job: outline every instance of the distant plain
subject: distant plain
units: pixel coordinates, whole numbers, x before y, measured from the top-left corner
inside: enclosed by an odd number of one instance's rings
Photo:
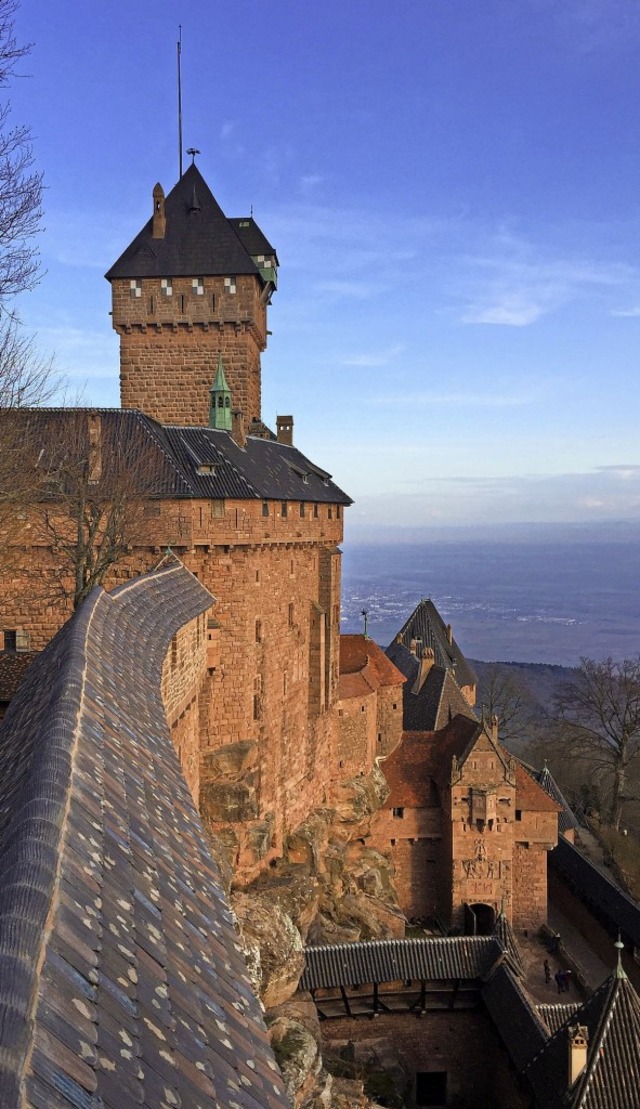
[[[385,648],[406,620],[421,597],[432,597],[444,619],[452,624],[455,637],[467,657],[491,661],[518,661],[576,666],[582,656],[623,658],[640,656],[640,525],[623,523],[610,525],[532,525],[506,529],[451,529],[442,532],[406,533],[400,542],[350,542],[348,533],[344,548],[342,632],[363,631],[362,609],[367,609],[369,635]]]

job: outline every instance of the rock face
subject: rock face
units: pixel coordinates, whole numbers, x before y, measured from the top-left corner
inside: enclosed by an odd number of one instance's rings
[[[232,897],[232,904],[238,919],[241,937],[250,967],[256,991],[266,1009],[279,1005],[295,992],[304,964],[302,935],[289,916],[266,893],[255,891],[249,894],[236,892]]]

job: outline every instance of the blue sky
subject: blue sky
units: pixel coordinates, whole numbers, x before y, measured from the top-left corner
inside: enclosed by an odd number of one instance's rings
[[[640,6],[631,0],[453,0],[328,0],[318,5],[292,0],[216,0],[216,4],[112,0],[107,4],[24,0],[17,19],[18,35],[35,45],[11,91],[14,118],[32,125],[36,156],[47,182],[41,252],[46,274],[37,290],[21,298],[22,317],[86,404],[118,404],[118,345],[109,320],[109,288],[102,275],[148,218],[156,179],[168,190],[177,180],[176,43],[178,23],[183,29],[184,145],[200,148],[199,167],[228,216],[253,212],[280,255],[280,283],[271,311],[272,338],[263,360],[264,416],[273,425],[276,412],[294,412],[297,445],[332,473],[357,502],[350,514],[353,534],[381,534],[384,527],[528,521],[594,521],[640,517],[639,392],[640,279],[639,96]]]

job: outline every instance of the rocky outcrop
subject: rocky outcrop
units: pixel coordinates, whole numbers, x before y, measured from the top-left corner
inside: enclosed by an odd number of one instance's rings
[[[232,896],[232,905],[237,917],[242,942],[250,969],[255,990],[266,1009],[279,1005],[295,992],[304,964],[302,935],[289,916],[265,891],[253,891],[249,893],[235,892]]]

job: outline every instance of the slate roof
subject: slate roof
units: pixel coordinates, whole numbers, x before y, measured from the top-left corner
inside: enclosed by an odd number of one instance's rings
[[[450,644],[445,623],[432,600],[422,598],[414,611],[397,634],[402,637],[403,642],[409,649],[412,639],[420,640],[423,648],[433,648],[437,665],[450,669],[454,669],[456,680],[459,686],[477,684],[477,677],[454,638]]]
[[[305,948],[306,962],[299,989],[306,990],[406,980],[429,981],[473,980],[481,978],[504,954],[501,944],[493,937],[431,937],[422,939],[370,941],[362,943],[318,946]]]
[[[100,416],[105,453],[120,454],[138,482],[143,495],[151,498],[268,499],[350,505],[352,500],[332,482],[330,474],[316,466],[294,447],[270,439],[248,436],[246,449],[239,448],[228,432],[209,428],[164,426],[139,411],[131,409],[33,409],[17,412],[14,417],[24,423],[33,441],[35,455],[42,469],[59,458],[62,444],[68,441],[88,453],[88,414]],[[212,467],[213,473],[198,473],[202,467]]]
[[[405,645],[394,640],[384,653],[407,680],[403,690],[403,728],[408,731],[431,731],[443,728],[456,714],[463,714],[476,720],[473,710],[462,693],[456,680],[450,670],[443,666],[436,664],[431,667],[420,688],[416,690],[416,684],[420,668],[419,660]]]
[[[547,1041],[539,1053],[527,1066],[524,1073],[534,1091],[538,1105],[553,1109],[640,1109],[640,1000],[624,974],[613,973],[595,992]],[[587,1066],[572,1088],[568,1087],[568,1027],[577,1024],[588,1028]]]
[[[542,1049],[547,1041],[549,1033],[535,1007],[531,1002],[511,969],[506,964],[500,964],[484,985],[482,991],[482,998],[510,1057],[517,1071],[521,1071]]]
[[[248,238],[251,245],[258,240],[268,243],[255,223],[248,236],[240,236],[236,221],[227,219],[197,167],[192,164],[165,198],[166,233],[164,238],[152,238],[153,219],[149,219],[143,228],[106,274],[106,279],[126,278],[234,275],[251,274],[263,280],[246,244]]]
[[[115,1109],[175,1107],[286,1106],[288,1102],[267,1039],[258,1002],[252,992],[233,922],[203,828],[173,748],[160,695],[161,667],[169,644],[178,627],[208,609],[213,598],[176,559],[156,571],[127,583],[110,594],[96,589],[33,663],[0,728],[0,1105],[44,1109]]]
[[[12,652],[0,651],[0,703],[8,702],[13,698],[24,678],[31,663],[37,656],[38,652],[28,651]]]
[[[236,232],[249,254],[253,257],[260,256],[276,258],[277,265],[277,256],[275,250],[259,227],[251,215],[250,217],[230,217],[229,222]]]
[[[632,942],[636,947],[640,947],[640,905],[625,893],[604,870],[598,867],[562,835],[557,845],[548,856],[550,865],[559,872],[563,879],[568,882],[586,904],[595,907],[600,918],[608,919],[611,933],[621,930],[624,938]]]
[[[558,821],[558,828],[561,833],[565,833],[571,829],[579,832],[580,825],[564,796],[548,768],[546,763],[542,770],[534,770],[523,763],[524,767],[535,779],[542,788],[561,806]]]
[[[580,1004],[575,1003],[553,1004],[538,1004],[537,1009],[540,1016],[549,1029],[551,1033],[555,1033],[559,1029],[563,1027],[568,1021],[575,1023],[575,1016],[580,1008]]]

